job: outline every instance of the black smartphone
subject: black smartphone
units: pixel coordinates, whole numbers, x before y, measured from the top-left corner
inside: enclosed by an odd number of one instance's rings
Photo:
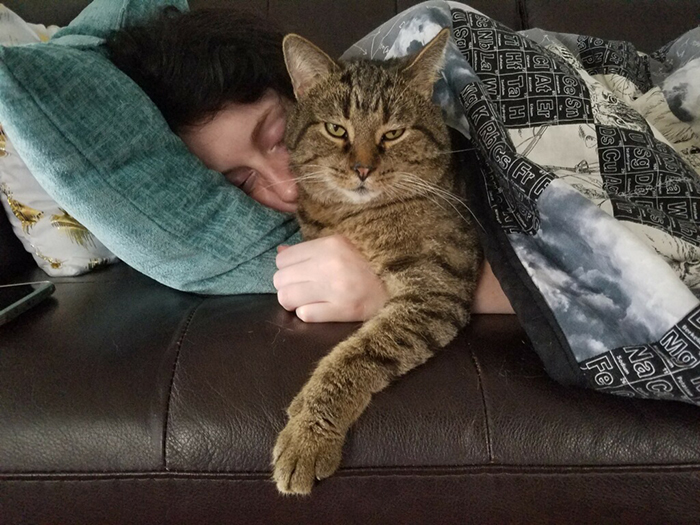
[[[55,288],[54,284],[48,281],[5,285],[0,285],[0,325],[4,324],[49,296],[54,292]]]

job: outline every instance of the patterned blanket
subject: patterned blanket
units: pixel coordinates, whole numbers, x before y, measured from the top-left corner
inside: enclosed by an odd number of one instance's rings
[[[447,53],[443,79],[436,84],[435,99],[441,105],[448,123],[470,139],[478,155],[481,169],[468,172],[473,190],[470,206],[481,228],[488,259],[550,375],[558,381],[625,396],[676,400],[700,404],[700,38],[700,26],[650,55],[638,52],[631,43],[535,30],[515,32],[464,4],[431,0],[406,11],[363,38],[343,56],[384,59],[413,53],[445,27],[450,27],[454,38]]]

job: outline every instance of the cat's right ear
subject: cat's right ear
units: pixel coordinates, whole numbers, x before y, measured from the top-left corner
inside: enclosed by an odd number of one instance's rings
[[[286,66],[292,82],[295,96],[298,100],[314,86],[338,68],[337,64],[326,54],[316,46],[301,36],[294,34],[287,34],[283,41],[283,49]]]
[[[450,36],[450,29],[444,28],[430,41],[426,44],[420,52],[413,58],[408,66],[403,70],[403,74],[412,81],[412,87],[428,98],[432,97],[435,82],[440,76],[445,60],[445,52]]]

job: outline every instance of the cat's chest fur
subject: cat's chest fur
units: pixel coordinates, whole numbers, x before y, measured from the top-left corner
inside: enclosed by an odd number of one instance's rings
[[[356,204],[329,205],[317,202],[302,191],[299,202],[298,217],[303,237],[307,240],[337,234],[345,236],[364,256],[371,264],[376,273],[380,273],[390,262],[407,255],[416,256],[440,250],[442,245],[458,230],[464,229],[455,213],[429,199],[419,196],[402,201],[390,202],[375,206]]]

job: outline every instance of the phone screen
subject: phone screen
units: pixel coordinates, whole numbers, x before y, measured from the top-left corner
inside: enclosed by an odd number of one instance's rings
[[[34,285],[26,284],[22,284],[20,285],[10,286],[4,287],[0,287],[0,310],[4,310],[25,297],[33,293],[36,289]]]
[[[27,283],[12,285],[0,285],[0,326],[22,313],[53,293],[55,287],[52,282],[44,281],[46,282]]]

